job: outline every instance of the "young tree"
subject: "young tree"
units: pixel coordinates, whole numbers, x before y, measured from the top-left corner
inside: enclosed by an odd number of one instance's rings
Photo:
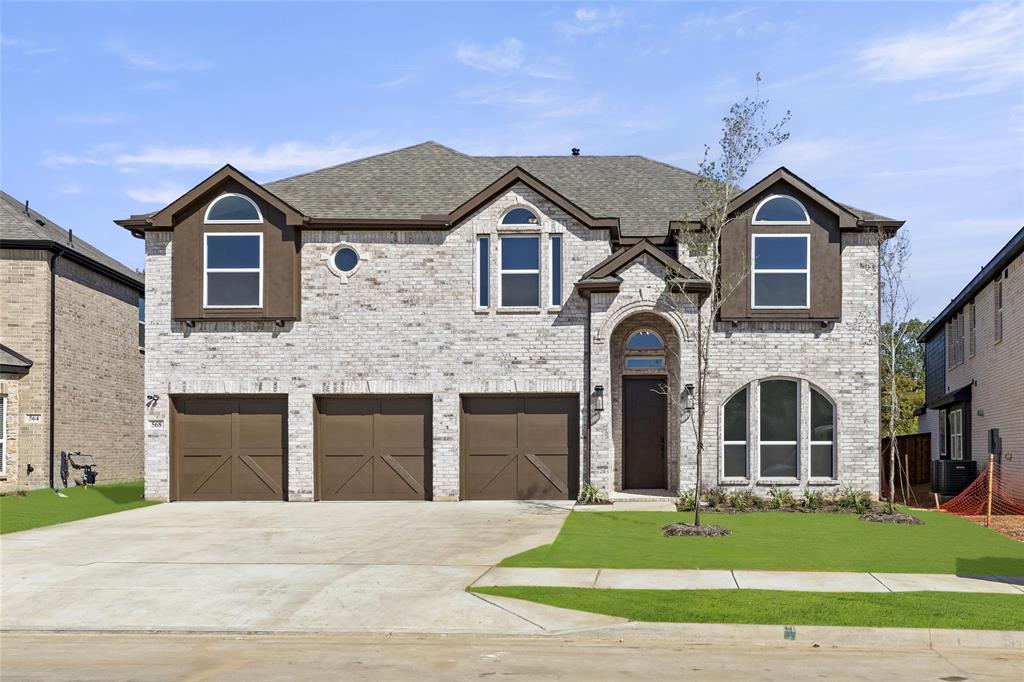
[[[915,341],[910,335],[914,328],[909,322],[914,299],[906,287],[906,270],[911,253],[909,235],[904,231],[893,234],[880,231],[878,235],[880,302],[879,333],[881,409],[886,418],[882,424],[883,436],[889,438],[888,512],[895,512],[895,470],[900,450],[896,438],[900,434],[899,419],[904,398],[900,378],[908,362],[907,346]]]
[[[717,337],[715,323],[724,303],[742,283],[747,273],[723,279],[720,245],[722,233],[730,221],[740,217],[729,213],[730,203],[743,192],[741,187],[751,166],[768,150],[786,141],[790,135],[784,129],[791,117],[789,110],[777,123],[769,124],[766,119],[768,99],[761,99],[758,91],[753,100],[747,97],[732,106],[722,121],[722,134],[715,152],[706,145],[697,183],[697,211],[684,222],[693,229],[681,229],[676,236],[681,252],[687,252],[686,264],[695,274],[713,285],[706,294],[685,291],[681,283],[671,276],[668,284],[681,293],[696,311],[695,328],[685,330],[696,355],[696,384],[691,400],[675,392],[665,392],[669,399],[681,403],[689,417],[696,441],[696,480],[694,492],[694,526],[701,526],[700,508],[708,403],[708,378],[714,360],[713,349]],[[761,76],[757,73],[755,81],[760,84]]]
[[[925,379],[923,346],[917,342],[917,338],[929,323],[915,318],[906,322],[901,346],[898,350],[895,365],[896,377],[891,377],[880,346],[881,387],[882,391],[881,396],[880,424],[884,432],[890,413],[887,387],[894,383],[898,394],[899,411],[896,416],[896,435],[909,435],[917,432],[917,420],[914,412],[924,404],[924,389]],[[890,323],[886,322],[881,326],[881,335],[885,337],[892,334]]]

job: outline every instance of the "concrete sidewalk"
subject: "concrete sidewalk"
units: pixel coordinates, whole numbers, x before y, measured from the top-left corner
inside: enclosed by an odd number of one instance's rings
[[[1024,594],[1024,577],[978,576],[963,576],[936,574],[879,573],[728,570],[524,568],[493,567],[473,583],[473,587],[498,586],[541,586],[620,589],[694,590],[699,589],[754,589],[820,592],[896,592],[929,591],[1016,594]]]

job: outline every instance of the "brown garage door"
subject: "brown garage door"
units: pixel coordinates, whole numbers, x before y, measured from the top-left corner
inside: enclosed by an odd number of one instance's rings
[[[282,396],[260,397],[202,397],[180,396],[172,399],[173,447],[173,477],[176,500],[284,500],[286,495],[287,398]]]
[[[467,499],[575,499],[577,493],[579,429],[578,397],[574,396],[530,396],[470,397],[462,398],[461,454],[462,496]]]
[[[396,500],[429,499],[431,491],[430,457],[431,449],[431,397],[387,396],[323,397],[317,399],[316,430],[318,500]]]

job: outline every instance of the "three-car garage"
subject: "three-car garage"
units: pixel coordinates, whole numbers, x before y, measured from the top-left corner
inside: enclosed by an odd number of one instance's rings
[[[579,399],[577,395],[490,395],[460,395],[458,414],[447,416],[458,424],[459,498],[469,500],[536,500],[576,499],[579,474]],[[312,411],[314,495],[317,500],[431,500],[434,466],[434,405],[431,395],[332,395],[315,397]],[[283,500],[288,498],[288,396],[187,396],[171,399],[171,498],[179,500]]]

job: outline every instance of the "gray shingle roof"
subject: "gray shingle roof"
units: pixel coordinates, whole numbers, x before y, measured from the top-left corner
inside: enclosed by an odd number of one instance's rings
[[[669,222],[695,218],[699,210],[697,199],[697,174],[641,156],[470,156],[431,141],[421,144],[264,184],[266,188],[308,216],[319,218],[354,219],[410,219],[449,214],[513,167],[520,166],[596,218],[618,218],[622,237],[662,237],[668,232]],[[878,214],[846,206],[858,219],[892,221]]]
[[[17,200],[5,192],[0,191],[0,240],[16,240],[20,242],[55,242],[83,257],[118,273],[142,286],[143,278],[133,270],[77,236],[69,243],[69,233],[30,207],[27,213],[24,203]]]
[[[0,343],[0,367],[5,371],[22,373],[26,371],[33,365],[32,361],[19,353]]]
[[[696,174],[640,156],[469,156],[433,142],[426,143],[265,184],[266,188],[307,215],[327,218],[408,219],[450,213],[511,168],[520,166],[595,217],[619,217],[622,236],[659,236],[667,233],[669,221],[683,219],[696,210]]]

